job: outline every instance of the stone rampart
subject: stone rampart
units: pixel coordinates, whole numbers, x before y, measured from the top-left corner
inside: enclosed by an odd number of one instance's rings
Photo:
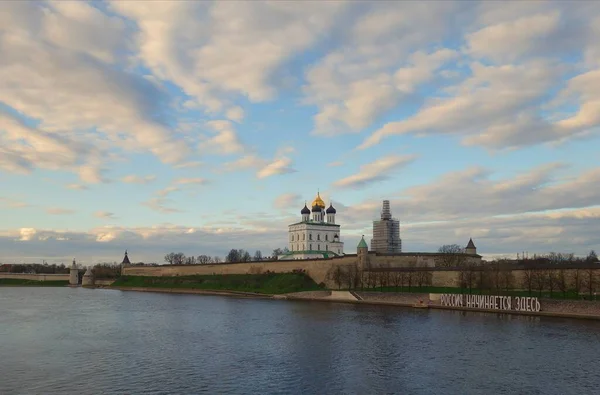
[[[176,276],[199,275],[255,274],[263,273],[267,271],[278,273],[287,273],[297,270],[304,270],[317,284],[324,283],[330,287],[334,285],[328,278],[328,274],[331,269],[336,266],[343,266],[354,265],[356,262],[356,255],[349,255],[343,257],[327,259],[307,260],[292,260],[270,261],[239,263],[191,265],[136,266],[125,265],[122,270],[122,275],[131,276]]]
[[[18,279],[36,281],[69,281],[69,274],[37,274],[15,273],[10,273],[0,272],[0,279]]]

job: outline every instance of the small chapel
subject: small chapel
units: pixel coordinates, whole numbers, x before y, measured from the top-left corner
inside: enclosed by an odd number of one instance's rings
[[[336,257],[344,255],[343,248],[344,244],[341,240],[340,225],[336,223],[336,211],[331,202],[328,208],[318,192],[316,197],[309,208],[306,203],[300,212],[301,216],[300,222],[289,225],[289,252],[278,257],[279,260],[314,259]]]

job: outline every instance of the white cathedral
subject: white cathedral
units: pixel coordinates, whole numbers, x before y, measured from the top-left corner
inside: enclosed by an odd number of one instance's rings
[[[312,204],[312,210],[308,208],[306,204],[301,211],[301,222],[299,222],[289,225],[289,252],[278,257],[281,260],[309,259],[328,258],[339,256],[343,256],[343,242],[340,241],[340,226],[335,221],[336,211],[332,204],[327,208],[325,204],[318,193]]]

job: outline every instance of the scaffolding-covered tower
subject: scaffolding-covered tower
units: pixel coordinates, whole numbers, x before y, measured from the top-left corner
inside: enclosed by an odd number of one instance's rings
[[[399,220],[392,218],[389,200],[384,200],[381,215],[381,219],[373,222],[373,237],[371,241],[371,250],[377,253],[398,253],[402,252],[402,245],[400,235],[400,231]]]

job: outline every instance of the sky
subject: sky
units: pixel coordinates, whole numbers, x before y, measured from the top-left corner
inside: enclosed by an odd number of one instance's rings
[[[310,204],[317,192],[336,208],[346,253],[354,253],[362,234],[370,242],[373,221],[379,217],[383,198],[391,201],[392,215],[400,220],[404,251],[436,251],[442,244],[466,244],[471,237],[484,257],[554,252],[585,254],[600,247],[600,2],[489,1],[443,2],[274,1],[214,2],[178,1],[0,2],[0,262],[68,262],[75,257],[82,264],[120,261],[126,248],[132,261],[164,263],[165,253],[225,255],[232,247],[265,254],[287,245],[287,225],[298,221],[305,200]]]

